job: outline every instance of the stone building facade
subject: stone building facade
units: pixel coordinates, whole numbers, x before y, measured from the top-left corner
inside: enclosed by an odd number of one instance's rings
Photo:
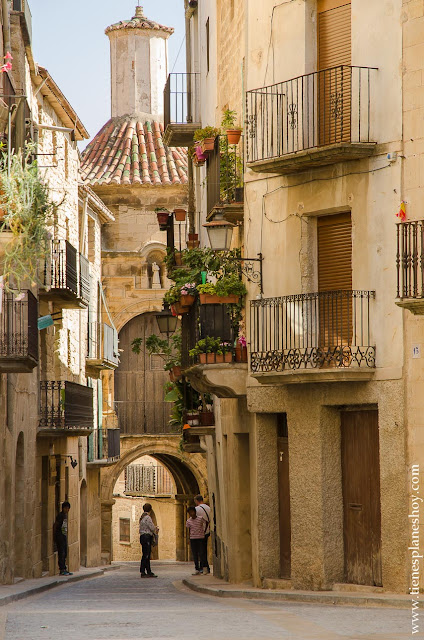
[[[263,254],[262,290],[249,279],[245,310],[250,365],[203,366],[186,372],[193,384],[214,394],[215,430],[203,436],[208,452],[208,479],[215,506],[215,572],[233,582],[251,579],[256,586],[290,586],[296,589],[330,589],[341,582],[407,593],[412,584],[411,539],[417,538],[410,524],[412,481],[422,470],[420,430],[421,339],[420,274],[410,275],[420,259],[411,239],[421,233],[420,180],[423,17],[422,3],[393,0],[383,5],[359,1],[311,0],[283,4],[272,1],[243,3],[244,50],[225,67],[223,56],[214,61],[215,45],[226,31],[220,25],[219,3],[200,3],[187,11],[193,51],[188,71],[201,71],[201,126],[220,124],[210,107],[217,95],[224,95],[224,76],[243,68],[244,142],[244,184],[243,255],[251,257]],[[200,222],[212,214],[201,184],[209,163],[194,173]],[[202,56],[208,29],[210,48],[209,76]],[[401,240],[397,250],[395,223],[403,219],[403,206],[408,215],[398,230]],[[237,2],[226,4],[226,10],[237,14]],[[219,105],[231,104],[230,92]],[[240,24],[235,19],[233,39]]]
[[[174,29],[156,23],[145,16],[142,7],[137,7],[132,18],[107,27],[111,54],[111,118],[102,128],[83,153],[82,169],[83,181],[105,202],[116,220],[105,225],[102,252],[103,287],[113,321],[118,331],[121,363],[116,372],[107,374],[107,390],[104,396],[104,403],[110,419],[116,421],[121,431],[121,457],[119,468],[121,472],[142,454],[152,456],[172,474],[176,489],[171,498],[172,505],[157,503],[155,510],[158,521],[174,521],[175,529],[165,550],[163,541],[159,546],[159,556],[182,560],[188,558],[188,547],[183,532],[185,507],[198,489],[206,490],[206,464],[200,453],[199,473],[193,473],[180,447],[181,431],[169,426],[169,404],[165,406],[163,385],[169,379],[158,356],[150,357],[145,348],[145,337],[158,332],[154,314],[162,309],[163,297],[169,286],[165,271],[166,233],[159,231],[155,209],[164,208],[170,212],[177,208],[187,209],[187,154],[185,149],[165,146],[163,139],[163,92],[167,74],[167,41]],[[122,558],[122,546],[113,531],[118,532],[120,513],[128,511],[128,501],[141,502],[142,498],[127,499],[116,495],[115,484],[118,480],[117,468],[102,473],[102,503],[103,507],[102,546],[104,557]],[[187,224],[175,222],[175,235],[183,248],[186,244]],[[143,339],[141,353],[137,356],[131,352],[131,341],[138,337]]]
[[[76,142],[89,137],[78,116],[46,69],[35,63],[31,49],[32,38],[29,8],[25,2],[25,11],[14,11],[2,16],[2,51],[12,50],[13,59],[12,70],[2,76],[3,97],[12,113],[16,110],[23,139],[14,138],[17,148],[10,147],[11,154],[29,138],[35,145],[40,179],[47,185],[50,200],[56,203],[56,213],[49,227],[49,247],[44,262],[39,264],[39,282],[28,283],[21,294],[14,290],[13,274],[9,284],[13,293],[3,293],[0,363],[0,453],[2,471],[0,489],[0,583],[10,583],[19,578],[34,578],[58,572],[53,536],[53,523],[64,499],[71,502],[68,533],[68,565],[70,571],[78,570],[80,565],[95,566],[101,564],[101,535],[100,465],[113,464],[119,456],[119,442],[114,451],[108,446],[115,438],[102,430],[102,369],[116,367],[118,360],[116,337],[107,347],[102,337],[116,333],[113,327],[99,321],[108,314],[101,296],[101,228],[105,221],[113,221],[113,215],[89,187],[79,186],[80,161]],[[13,346],[19,343],[35,351],[26,371]],[[6,230],[1,233],[0,243],[3,248],[11,236]],[[38,317],[44,318],[37,328]]]

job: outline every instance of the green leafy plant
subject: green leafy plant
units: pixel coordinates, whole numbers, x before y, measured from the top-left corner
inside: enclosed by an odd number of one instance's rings
[[[10,157],[10,166],[9,171],[7,155],[3,152],[0,159],[0,207],[4,212],[3,221],[0,225],[0,231],[8,231],[12,232],[12,237],[6,246],[3,265],[3,274],[5,278],[6,288],[13,279],[13,286],[20,288],[26,282],[34,283],[39,282],[38,271],[40,263],[48,254],[50,236],[47,228],[53,222],[55,213],[60,205],[55,203],[50,199],[48,187],[39,178],[36,160],[32,160],[35,149],[34,145],[27,145],[24,152],[20,151]]]
[[[164,370],[168,371],[176,366],[181,366],[181,358],[182,338],[180,330],[173,334],[169,341],[160,337],[156,334],[152,334],[148,336],[145,342],[147,352],[151,355],[158,355],[165,361]],[[137,354],[141,353],[142,338],[138,337],[132,341],[131,346],[133,352]]]
[[[216,288],[215,284],[210,283],[206,283],[204,284],[198,285],[197,289],[200,294],[215,295],[216,295]]]
[[[221,128],[226,129],[234,128],[235,126],[236,121],[237,117],[237,112],[233,110],[227,109],[223,109],[223,115],[221,123]]]
[[[154,212],[166,212],[170,214],[171,212],[165,207],[155,207]]]
[[[167,304],[171,305],[179,301],[181,296],[181,288],[182,287],[177,284],[176,284],[168,290],[164,296],[164,300]]]
[[[198,341],[194,348],[189,351],[189,356],[192,358],[198,357],[197,356],[202,353],[212,353],[221,354],[223,353],[222,342],[220,338],[214,338],[209,336],[205,338]]]
[[[200,142],[205,139],[210,138],[216,138],[220,133],[219,129],[216,128],[211,126],[208,126],[201,129],[197,129],[194,134],[194,142]]]
[[[216,295],[221,296],[235,295],[242,296],[246,295],[247,291],[245,286],[241,279],[235,274],[231,274],[221,278],[217,280],[215,287]]]

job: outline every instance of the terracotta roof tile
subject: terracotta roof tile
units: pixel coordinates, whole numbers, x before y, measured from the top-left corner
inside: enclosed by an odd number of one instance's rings
[[[158,185],[187,184],[187,149],[166,147],[163,142],[163,126],[159,121],[149,120],[143,122],[130,115],[109,120],[83,152],[81,168],[82,179],[85,184],[95,185],[106,184],[138,184]]]

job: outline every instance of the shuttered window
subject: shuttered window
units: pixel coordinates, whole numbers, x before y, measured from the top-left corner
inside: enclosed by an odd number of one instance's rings
[[[318,218],[318,288],[320,292],[339,291],[336,293],[320,296],[319,311],[320,316],[319,327],[319,343],[321,347],[338,349],[351,343],[352,335],[352,300],[349,293],[340,293],[340,290],[352,290],[352,259],[351,218],[350,212],[337,215]],[[334,362],[330,365],[334,367]]]
[[[339,1],[326,0],[319,5],[318,22],[318,58],[319,84],[320,144],[330,144],[350,140],[351,113],[351,76],[349,67],[351,63],[351,3],[345,4]]]
[[[128,518],[120,518],[119,521],[119,538],[120,542],[130,542],[130,519]]]
[[[343,289],[352,289],[352,232],[351,215],[350,212],[341,214],[322,217],[318,218],[318,291],[327,291]]]

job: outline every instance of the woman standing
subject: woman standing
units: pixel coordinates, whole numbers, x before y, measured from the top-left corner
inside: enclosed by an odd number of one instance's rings
[[[146,503],[143,507],[143,513],[140,518],[139,525],[140,543],[142,547],[142,557],[140,567],[140,577],[156,577],[158,576],[151,571],[150,561],[152,544],[154,537],[156,537],[159,530],[154,524],[150,514],[152,510],[152,507],[150,503]]]

